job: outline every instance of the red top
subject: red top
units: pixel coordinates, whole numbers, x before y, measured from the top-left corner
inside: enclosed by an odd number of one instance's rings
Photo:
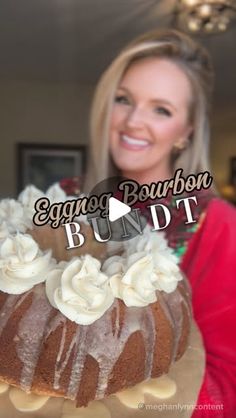
[[[208,206],[205,219],[198,231],[194,234],[189,242],[187,251],[182,260],[181,266],[188,278],[192,287],[193,298],[192,300],[194,317],[202,333],[206,352],[206,367],[204,380],[200,392],[197,405],[192,418],[208,417],[223,418],[234,418],[236,414],[236,335],[235,331],[236,309],[236,211],[234,207],[218,199],[213,199]]]

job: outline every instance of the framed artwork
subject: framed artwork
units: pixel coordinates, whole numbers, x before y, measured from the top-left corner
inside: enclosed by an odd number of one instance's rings
[[[230,184],[236,187],[236,157],[231,157],[230,170]]]
[[[32,184],[41,190],[45,192],[48,187],[64,178],[77,176],[81,176],[85,173],[86,157],[86,146],[44,144],[28,143],[17,143],[17,187],[18,193],[28,185]]]

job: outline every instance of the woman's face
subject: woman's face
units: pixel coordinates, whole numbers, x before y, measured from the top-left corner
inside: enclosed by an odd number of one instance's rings
[[[124,176],[134,179],[141,183],[148,183],[165,179],[172,176],[171,157],[174,147],[184,147],[192,130],[189,120],[189,108],[192,96],[190,82],[181,68],[173,62],[167,59],[154,57],[140,60],[130,66],[122,78],[117,91],[112,111],[110,127],[110,153],[115,164]]]

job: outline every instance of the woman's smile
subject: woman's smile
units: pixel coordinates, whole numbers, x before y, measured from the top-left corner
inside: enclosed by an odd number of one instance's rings
[[[135,151],[142,151],[147,148],[151,146],[151,145],[150,141],[149,141],[144,138],[140,138],[132,136],[129,135],[125,133],[121,133],[120,136],[120,140],[121,146],[128,150]]]

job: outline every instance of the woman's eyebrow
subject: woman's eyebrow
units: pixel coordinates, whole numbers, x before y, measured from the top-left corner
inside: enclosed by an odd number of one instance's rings
[[[164,104],[171,107],[176,110],[177,110],[174,104],[171,102],[163,98],[154,98],[149,101],[153,104]]]
[[[156,98],[151,98],[150,101],[151,104],[164,104],[171,107],[172,108],[176,111],[177,109],[175,105],[171,102],[163,98],[158,98],[154,97]],[[128,94],[132,94],[128,88],[124,86],[121,85],[117,87],[117,91],[121,90],[127,93]]]
[[[128,88],[127,88],[124,86],[119,86],[118,85],[117,90],[123,90],[128,93],[130,93]]]

